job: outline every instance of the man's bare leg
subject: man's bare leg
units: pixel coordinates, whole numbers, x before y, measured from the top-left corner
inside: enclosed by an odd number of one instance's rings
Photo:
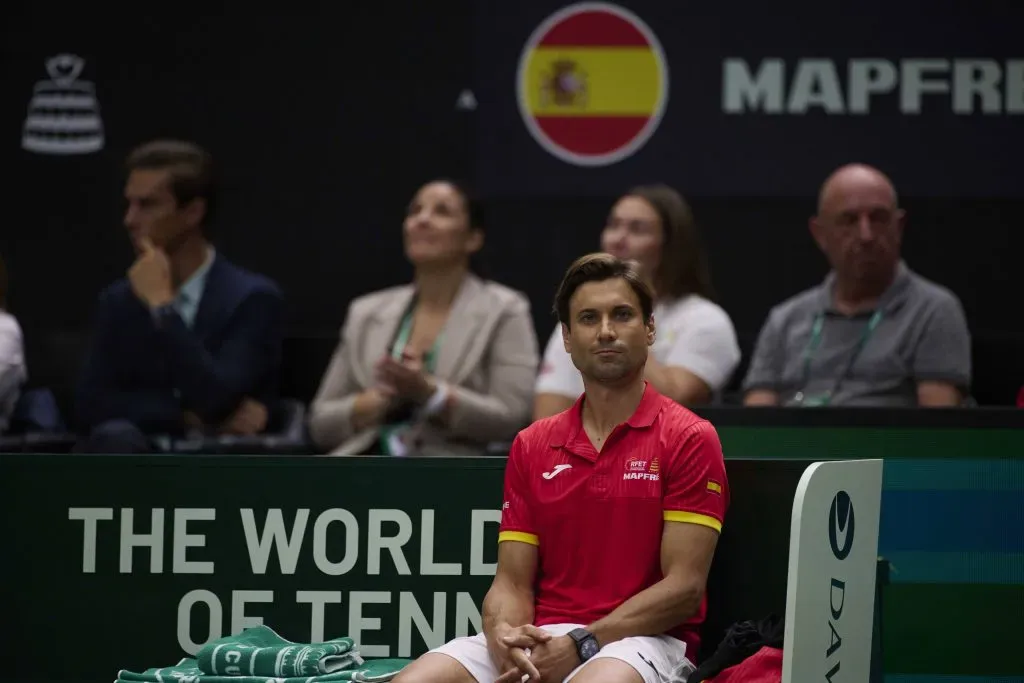
[[[478,683],[465,667],[456,660],[448,655],[437,653],[426,653],[405,668],[393,679],[391,683]]]
[[[621,660],[605,657],[594,660],[582,667],[576,675],[572,677],[571,683],[644,683],[642,676],[629,664]]]

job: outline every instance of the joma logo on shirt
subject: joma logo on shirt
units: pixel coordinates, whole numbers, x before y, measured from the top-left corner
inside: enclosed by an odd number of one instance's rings
[[[623,480],[636,480],[659,481],[661,475],[657,473],[633,472],[626,472],[623,476]]]

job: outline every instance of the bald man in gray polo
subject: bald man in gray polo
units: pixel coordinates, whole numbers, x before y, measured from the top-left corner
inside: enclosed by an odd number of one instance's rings
[[[905,213],[899,208],[896,192],[888,178],[873,167],[855,164],[837,169],[821,187],[817,215],[810,220],[811,233],[833,268],[824,282],[774,307],[761,330],[743,387],[745,405],[859,406],[896,407],[961,405],[969,393],[971,377],[970,337],[961,303],[951,291],[916,274],[902,261],[900,252]]]

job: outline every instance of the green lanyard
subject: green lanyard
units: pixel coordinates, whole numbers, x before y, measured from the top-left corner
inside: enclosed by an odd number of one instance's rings
[[[838,390],[841,384],[851,371],[854,364],[868,341],[884,316],[883,311],[879,309],[874,313],[865,327],[855,347],[841,373],[837,375],[832,387],[817,403],[827,405]],[[812,360],[820,345],[823,334],[825,315],[822,311],[816,315],[812,328],[810,339],[803,355],[803,376],[802,387],[806,388],[810,380]],[[805,393],[801,390],[797,392],[796,399],[803,403]]]
[[[404,316],[399,330],[391,350],[391,355],[394,360],[401,360],[406,346],[407,346],[411,333],[413,321],[413,316],[411,311]]]
[[[401,361],[412,332],[413,322],[413,313],[411,308],[404,317],[394,343],[391,349],[391,355],[394,360]],[[384,454],[393,456],[401,454],[393,450],[390,442],[392,437],[406,428],[408,423],[382,425],[380,429],[380,440]],[[434,373],[437,356],[442,334],[439,333],[431,349],[425,353],[423,361],[424,372]]]
[[[391,350],[392,359],[401,361],[410,337],[413,325],[413,312],[410,310],[403,319],[402,323]],[[429,373],[434,372],[436,358],[443,332],[438,334],[430,350],[425,353],[423,361],[424,370]]]

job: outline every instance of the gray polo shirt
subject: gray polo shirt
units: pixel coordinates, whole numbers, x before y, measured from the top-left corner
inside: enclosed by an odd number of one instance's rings
[[[835,276],[832,272],[821,285],[805,291],[774,307],[763,324],[742,390],[767,389],[778,393],[783,404],[792,404],[795,395],[802,394],[807,405],[834,390],[828,405],[896,407],[917,406],[916,383],[925,380],[946,381],[968,393],[971,379],[970,336],[961,303],[951,291],[914,273],[901,261],[894,282],[881,298],[877,310],[849,316],[835,310],[832,297]]]

